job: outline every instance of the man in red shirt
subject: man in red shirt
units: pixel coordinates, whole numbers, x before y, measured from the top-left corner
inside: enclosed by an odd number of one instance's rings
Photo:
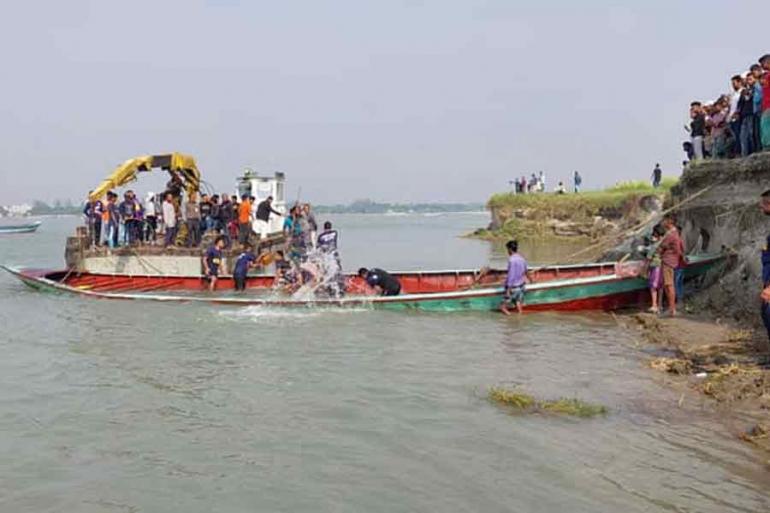
[[[677,229],[674,220],[671,216],[666,216],[662,223],[666,233],[658,248],[661,257],[662,265],[663,283],[664,289],[669,306],[669,311],[672,317],[676,315],[676,304],[675,271],[680,264],[683,254],[683,245]]]

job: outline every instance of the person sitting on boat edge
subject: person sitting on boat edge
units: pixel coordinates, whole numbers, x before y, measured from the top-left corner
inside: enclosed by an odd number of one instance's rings
[[[401,285],[397,278],[396,278],[386,271],[378,268],[368,269],[363,267],[358,270],[358,275],[365,280],[368,285],[378,291],[381,296],[396,296],[400,294],[401,290]]]
[[[518,253],[518,242],[515,240],[511,240],[506,243],[506,247],[509,255],[504,297],[499,309],[506,315],[510,315],[509,304],[514,305],[519,313],[523,313],[523,303],[525,291],[525,284],[529,281],[527,276],[528,272],[528,267],[527,262],[522,255]]]
[[[220,235],[215,240],[213,244],[207,250],[203,260],[205,277],[209,282],[209,290],[214,291],[216,286],[222,261],[222,251],[226,244],[226,236]]]
[[[243,251],[237,258],[234,267],[233,275],[234,283],[234,287],[236,291],[244,291],[246,287],[247,274],[250,269],[258,266],[258,261],[257,257],[254,253],[252,244],[247,242],[243,246]]]

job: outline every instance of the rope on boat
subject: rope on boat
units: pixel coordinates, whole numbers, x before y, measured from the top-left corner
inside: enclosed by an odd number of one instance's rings
[[[637,235],[649,225],[653,221],[681,208],[684,204],[688,203],[700,196],[712,188],[716,184],[712,184],[691,195],[669,208],[658,213],[655,213],[643,221],[619,234],[608,236],[595,243],[590,245],[567,256],[564,260],[568,261],[593,249],[597,249],[613,241],[621,240],[633,235]]]
[[[131,252],[136,256],[138,260],[143,267],[148,267],[153,270],[161,276],[166,277],[166,273],[161,269],[155,266],[145,258],[137,252],[135,248],[131,248]]]

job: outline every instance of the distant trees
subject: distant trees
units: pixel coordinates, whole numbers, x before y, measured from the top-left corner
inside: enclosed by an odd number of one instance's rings
[[[428,213],[481,211],[485,207],[480,203],[382,203],[376,202],[370,199],[358,199],[349,204],[345,205],[340,204],[334,205],[319,205],[313,207],[316,212],[323,213],[379,214],[392,213]]]
[[[79,214],[82,209],[78,206],[73,204],[72,200],[67,200],[63,201],[58,199],[54,201],[52,206],[41,200],[35,200],[32,205],[30,212],[31,215],[64,215]]]

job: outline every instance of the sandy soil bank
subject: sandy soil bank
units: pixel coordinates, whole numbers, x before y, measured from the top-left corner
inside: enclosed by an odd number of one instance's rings
[[[657,350],[647,363],[654,370],[667,373],[675,384],[700,397],[723,416],[726,424],[736,436],[770,454],[770,347],[764,332],[740,329],[725,323],[701,320],[689,317],[662,318],[649,314],[635,314],[618,318],[630,329],[635,330]],[[686,400],[683,393],[681,401]]]

